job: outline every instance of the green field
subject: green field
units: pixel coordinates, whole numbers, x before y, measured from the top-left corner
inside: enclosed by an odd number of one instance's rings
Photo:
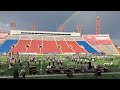
[[[27,56],[19,56],[21,57],[23,61],[22,63],[22,67],[20,67],[19,63],[14,64],[12,68],[9,71],[8,68],[8,63],[6,62],[7,56],[0,56],[0,60],[2,63],[0,70],[0,76],[13,76],[14,69],[17,68],[19,71],[20,73],[21,69],[25,69],[27,73],[27,75],[31,75],[29,73],[29,69],[30,68],[26,67],[27,63],[25,60],[27,60],[25,59],[29,57]],[[48,64],[48,61],[45,60],[45,55],[39,55],[35,58],[37,59],[36,65],[37,69],[37,75],[46,75],[46,71],[45,70]],[[74,76],[70,78],[69,78],[66,76],[52,76],[48,77],[50,76],[40,77],[26,77],[29,79],[84,79],[83,75],[76,75]],[[111,68],[113,72],[120,72],[120,58],[119,56],[115,56],[113,61],[114,65],[110,66],[107,66]],[[66,68],[70,66],[75,67],[80,67],[80,64],[77,65],[76,63],[69,60],[65,59],[65,56],[63,55],[59,56],[61,55],[57,56],[64,59],[63,62],[63,66]],[[92,65],[96,64],[103,65],[105,63],[110,63],[111,61],[109,60],[109,56],[108,59],[100,58],[98,59],[97,57],[95,60],[92,64]],[[109,79],[120,78],[120,76],[118,75],[102,75],[102,76],[98,78],[103,79]],[[94,77],[93,75],[89,75],[86,77],[85,78],[89,79],[93,79]],[[30,65],[35,65],[35,62],[30,62]]]

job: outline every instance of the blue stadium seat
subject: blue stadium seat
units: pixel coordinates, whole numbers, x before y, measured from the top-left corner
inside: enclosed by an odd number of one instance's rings
[[[78,44],[83,46],[89,53],[99,53],[85,41],[77,41]]]
[[[17,43],[18,40],[6,40],[0,47],[0,53],[6,53],[10,51],[8,50],[10,50],[12,45]]]

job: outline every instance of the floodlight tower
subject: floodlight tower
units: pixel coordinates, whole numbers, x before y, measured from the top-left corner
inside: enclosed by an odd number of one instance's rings
[[[83,25],[81,25],[81,31],[80,32],[82,36],[83,30]]]
[[[61,24],[59,27],[59,31],[62,32],[64,32],[64,24]]]
[[[36,24],[32,24],[32,31],[36,31],[37,27]]]
[[[16,30],[16,23],[13,21],[9,23],[11,24],[9,26],[11,31],[12,30]]]
[[[83,30],[83,26],[80,24],[78,24],[76,30],[77,33],[81,33],[82,35]]]
[[[101,17],[97,16],[96,21],[96,35],[100,34],[100,18]]]
[[[76,30],[77,33],[80,33],[81,31],[81,26],[82,25],[78,24]]]

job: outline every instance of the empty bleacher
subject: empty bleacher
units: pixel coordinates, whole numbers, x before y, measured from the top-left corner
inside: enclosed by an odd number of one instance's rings
[[[42,40],[42,37],[41,36],[37,36],[35,35],[30,37],[32,37],[32,40]]]
[[[11,48],[13,49],[9,51],[12,52],[14,52],[25,53],[27,48],[29,47],[26,47],[27,45],[30,46],[29,45],[31,41],[32,40],[19,40],[17,44],[16,43],[15,47]]]
[[[62,37],[55,37],[55,40],[58,41],[64,41],[64,38]]]
[[[87,53],[87,51],[82,47],[75,42],[77,41],[65,41],[67,42],[70,47],[71,45],[71,47],[74,51],[76,53]]]
[[[6,33],[0,32],[0,45],[4,43],[3,42],[8,38],[8,33]]]
[[[116,46],[110,45],[106,45],[106,49],[107,47],[112,53],[113,54],[119,54],[118,50],[114,47]]]
[[[120,55],[120,48],[117,48],[117,49]]]
[[[73,37],[65,37],[63,38],[67,41],[74,41]]]
[[[40,54],[47,53],[89,53],[87,52],[92,53],[104,52],[110,54],[115,54],[119,53],[117,49],[115,49],[114,45],[112,43],[111,39],[105,39],[101,40],[100,38],[97,38],[97,40],[95,35],[78,37],[62,36],[47,36],[31,35],[11,35],[9,36],[8,36],[6,41],[3,41],[6,39],[0,39],[0,43],[4,43],[0,45],[0,53],[16,52],[23,53],[36,53]],[[14,45],[14,47],[11,46]]]
[[[41,47],[42,49],[42,41],[40,40],[32,40],[30,47],[27,49],[26,53],[39,53],[37,54],[41,53],[40,50]]]
[[[73,37],[75,41],[83,41],[83,38],[81,37]]]
[[[8,33],[0,32],[0,39],[6,39],[8,37]]]
[[[10,50],[12,45],[16,44],[18,40],[6,40],[0,47],[0,53],[6,53],[10,51],[8,50]]]
[[[17,40],[21,37],[18,35],[9,35],[7,39],[13,40]]]
[[[61,52],[58,46],[57,46],[55,41],[48,41],[44,40],[43,43],[43,45],[41,49],[41,53],[61,53]]]
[[[107,45],[102,45],[101,43],[101,47],[105,53],[109,54],[113,54],[112,53],[106,46]]]
[[[21,35],[20,40],[32,40],[30,39],[34,36],[30,35]]]
[[[104,44],[105,46],[105,44],[110,45],[113,43],[109,40],[97,40],[100,44]]]
[[[99,45],[99,42],[96,40],[95,35],[87,35],[89,36],[86,35],[81,36],[85,39],[83,40],[86,40],[89,44],[94,45]]]
[[[103,48],[101,48],[101,45],[90,45],[99,52],[103,52]]]
[[[88,43],[98,51],[100,52],[104,52],[108,54],[114,54],[118,53],[118,52],[112,44],[112,42],[109,36],[104,36],[90,35],[85,35],[83,36],[82,36]]]
[[[42,38],[43,42],[45,40],[49,41],[47,40],[52,41],[54,40],[54,37],[52,36],[48,37],[50,36],[43,36]]]
[[[0,39],[0,45],[4,43],[3,42],[6,40],[4,39]]]
[[[86,35],[81,36],[89,43],[93,45],[100,44],[109,44],[107,45],[111,44],[112,44],[112,43],[109,37],[103,37],[105,36],[101,37],[94,35],[87,35],[89,36]]]
[[[88,44],[95,45],[99,45],[99,43],[100,42],[91,40],[90,42],[90,40],[86,42],[90,43]]]
[[[68,46],[67,42],[63,41],[56,41],[58,46],[60,46],[61,49],[63,53],[74,53],[70,46]]]
[[[99,52],[103,52],[109,54],[114,54],[115,52],[114,53],[112,49],[114,48],[112,46],[110,50],[109,45],[104,45],[98,44],[100,45],[92,45],[92,47],[93,47]]]
[[[98,53],[96,50],[85,41],[77,41],[78,44],[83,46],[83,48],[84,46],[86,50],[90,53]]]

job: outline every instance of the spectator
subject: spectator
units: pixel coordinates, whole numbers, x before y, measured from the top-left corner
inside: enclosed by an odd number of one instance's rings
[[[19,78],[19,74],[18,69],[15,69],[14,72],[14,79],[18,79]]]
[[[28,68],[29,66],[29,61],[27,64]]]
[[[18,60],[18,63],[20,63],[20,57]]]
[[[77,64],[79,64],[79,57],[77,60]]]
[[[51,69],[51,65],[50,67],[48,64],[47,69]]]
[[[53,61],[53,67],[54,65],[54,59]]]
[[[113,62],[110,62],[110,65],[113,65]]]
[[[36,61],[34,61],[35,63],[35,67],[36,65]]]
[[[22,67],[22,63],[20,61],[20,67]]]
[[[12,67],[13,65],[13,63],[9,63],[11,64]]]
[[[9,64],[8,69],[10,70],[12,67],[10,63]]]
[[[86,65],[87,61],[85,58],[85,63]]]
[[[25,70],[21,70],[22,75],[25,80],[26,71]]]
[[[93,57],[92,59],[93,63],[95,61]]]
[[[61,65],[62,67],[63,63],[61,60]]]
[[[50,65],[50,60],[49,62],[49,67]]]
[[[16,60],[15,58],[15,62],[16,64]]]

